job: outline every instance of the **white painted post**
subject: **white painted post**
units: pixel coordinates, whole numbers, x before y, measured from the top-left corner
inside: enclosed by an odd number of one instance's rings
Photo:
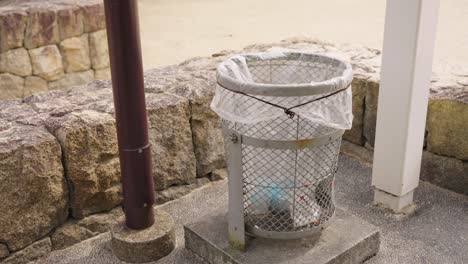
[[[413,191],[418,186],[425,128],[433,54],[439,5],[439,0],[387,0],[382,66],[381,79],[379,94],[372,184],[375,188],[374,202],[392,210],[396,212],[400,212],[409,205],[413,204]]]

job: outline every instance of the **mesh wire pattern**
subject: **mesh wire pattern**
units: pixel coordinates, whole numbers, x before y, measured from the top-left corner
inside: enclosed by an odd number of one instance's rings
[[[253,81],[257,83],[274,84],[298,84],[324,81],[340,75],[344,70],[331,63],[324,63],[324,61],[318,61],[314,60],[310,61],[301,60],[279,59],[274,60],[254,60],[246,61],[253,78]]]
[[[305,230],[325,224],[333,215],[335,210],[333,194],[333,181],[337,166],[341,137],[326,144],[310,148],[300,149],[271,149],[242,145],[242,165],[244,217],[246,225],[267,231],[284,232],[295,232]],[[259,139],[276,140],[295,140],[320,137],[335,131],[335,130],[310,121],[299,116],[292,119],[285,116],[274,120],[250,124],[243,124],[223,120],[224,126],[243,135]]]
[[[326,56],[296,52],[268,52],[235,56],[219,65],[217,71],[217,85],[211,107],[222,118],[224,127],[237,135],[225,134],[227,143],[231,140],[236,143],[239,135],[247,140],[240,140],[240,154],[239,145],[227,144],[228,156],[228,165],[232,153],[236,153],[235,164],[241,160],[244,222],[248,228],[272,233],[259,232],[268,236],[285,232],[302,233],[324,226],[332,217],[335,211],[333,182],[337,167],[341,137],[334,136],[351,127],[352,120],[350,84],[352,80],[352,70],[350,64]],[[286,115],[289,108],[294,108],[295,115]],[[300,148],[297,144],[303,141],[308,143]],[[236,168],[231,168],[236,173],[241,172]],[[228,150],[228,146],[232,146],[232,152]],[[297,237],[295,235],[282,237]]]

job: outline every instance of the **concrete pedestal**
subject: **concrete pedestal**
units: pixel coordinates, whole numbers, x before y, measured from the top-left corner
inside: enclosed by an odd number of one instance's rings
[[[149,228],[142,230],[133,230],[126,227],[123,219],[111,228],[111,238],[112,251],[115,256],[122,261],[133,263],[141,263],[155,261],[167,256],[175,247],[175,237],[174,222],[171,216],[167,213],[161,210],[155,210],[155,217],[156,221],[154,225]]]
[[[213,215],[201,218],[190,224],[184,226],[185,234],[185,247],[201,257],[211,264],[231,263],[242,264],[267,264],[275,263],[316,264],[361,263],[378,253],[380,242],[379,229],[365,221],[338,208],[334,221],[324,230],[319,238],[302,239],[290,241],[278,240],[271,240],[259,238],[248,238],[246,252],[235,251],[229,247],[227,235],[227,225],[226,212],[224,208]]]

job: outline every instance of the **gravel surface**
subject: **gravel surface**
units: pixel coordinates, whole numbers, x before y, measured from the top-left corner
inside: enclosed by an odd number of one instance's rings
[[[420,182],[420,186],[415,192],[415,198],[417,207],[414,213],[408,216],[398,217],[372,205],[373,193],[370,186],[371,180],[371,168],[356,160],[343,155],[340,161],[340,168],[336,181],[336,198],[338,206],[381,228],[381,246],[379,254],[366,262],[370,264],[415,263],[433,263],[438,264],[447,263],[468,263],[468,197],[445,190],[425,182]],[[226,181],[219,181],[205,186],[178,200],[166,204],[160,207],[171,213],[178,224],[177,233],[178,247],[172,254],[156,263],[181,263],[200,264],[204,262],[183,247],[183,232],[181,224],[189,222],[208,213],[220,204],[226,203],[227,196]],[[107,233],[64,250],[54,252],[48,257],[34,262],[42,264],[48,263],[52,264],[120,263],[111,253],[109,241],[110,237]]]

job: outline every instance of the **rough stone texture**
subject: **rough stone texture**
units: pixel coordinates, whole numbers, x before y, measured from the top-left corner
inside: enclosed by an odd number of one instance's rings
[[[198,177],[204,177],[212,171],[226,166],[225,160],[224,141],[224,136],[222,132],[221,125],[219,118],[207,107],[211,99],[199,100],[201,101],[192,102],[192,130],[195,147],[195,154],[197,158],[197,173]]]
[[[225,162],[224,141],[219,118],[210,108],[211,101],[214,94],[215,82],[214,72],[202,70],[187,71],[174,71],[174,69],[168,68],[162,72],[154,71],[147,74],[147,89],[163,89],[170,93],[190,99],[191,120],[191,124],[195,154],[197,162],[197,177],[203,177],[212,171],[216,169],[225,167]],[[162,87],[157,86],[162,84]],[[152,85],[154,83],[159,85]]]
[[[108,113],[113,115],[113,97],[112,90],[111,81],[107,80],[97,80],[85,85],[73,87],[67,90],[66,95],[66,99],[72,103],[77,105],[81,105],[88,109],[92,109],[97,111],[102,112]]]
[[[195,160],[193,150],[192,136],[189,119],[190,117],[188,100],[177,96],[165,94],[148,94],[146,99],[149,128],[149,140],[152,145],[153,172],[155,185],[156,190],[162,190],[172,185],[179,184],[188,184],[196,177],[195,164]]]
[[[125,262],[138,263],[143,263],[158,260],[166,256],[174,250],[176,242],[175,239],[175,225],[174,221],[170,215],[159,209],[155,211],[155,219],[159,219],[157,223],[146,229],[142,230],[134,230],[126,228],[124,223],[122,220],[117,224],[113,226],[111,230],[112,240],[111,244],[112,250],[116,257]]]
[[[47,254],[51,251],[51,241],[49,237],[48,237],[34,243],[22,250],[18,252],[13,254],[2,262],[2,264],[22,264],[27,263],[34,260]]]
[[[89,34],[89,39],[90,53],[92,65],[93,69],[101,69],[110,67],[108,47],[107,36],[106,30],[99,30],[101,31],[94,32]]]
[[[1,130],[3,131],[15,126],[27,125],[31,125],[36,126],[41,124],[40,122],[36,123],[30,123],[27,121],[31,118],[35,117],[36,113],[32,108],[27,105],[22,104],[21,100],[17,99],[13,99],[9,100],[0,100],[0,121],[5,123],[6,126]],[[10,143],[15,144],[22,140],[18,135],[14,134],[4,134],[4,136],[17,136],[15,140],[9,141],[7,138],[1,143],[4,144]],[[25,136],[30,137],[30,134],[25,134]]]
[[[59,32],[57,20],[57,15],[54,9],[49,9],[46,3],[42,6],[40,2],[35,5],[31,6],[28,10],[28,21],[25,33],[24,46],[28,49],[30,49],[46,45],[58,43],[60,39],[59,36]]]
[[[101,0],[85,0],[78,3],[81,7],[83,11],[84,31],[87,33],[97,31],[105,28],[105,19],[104,8]]]
[[[111,78],[111,72],[109,67],[107,68],[96,70],[94,72],[94,79],[99,80],[110,80]]]
[[[13,74],[21,76],[28,76],[32,74],[32,68],[29,56],[27,50],[23,48],[13,49],[0,54],[0,72],[4,72]]]
[[[79,36],[84,32],[83,12],[80,7],[68,5],[62,8],[57,11],[57,18],[59,27],[60,39],[62,40],[73,37]]]
[[[359,145],[350,142],[346,140],[342,140],[340,152],[345,154],[358,160],[365,164],[371,166],[373,161],[373,151],[369,149]]]
[[[94,74],[92,70],[87,70],[89,71],[78,72],[68,73],[64,75],[61,79],[49,83],[49,90],[63,89],[74,86],[86,84],[94,80]]]
[[[24,38],[24,34],[26,26],[27,20],[27,13],[22,10],[12,10],[3,11],[5,10],[0,11],[0,53],[11,49],[22,47]]]
[[[4,74],[0,74],[0,99],[9,99],[21,97],[23,96],[24,86],[24,79],[15,75],[14,75],[6,73]]]
[[[377,116],[377,110],[379,90],[379,84],[371,80],[367,81],[367,89],[365,99],[364,123],[363,128],[363,135],[367,143],[372,147],[374,147],[375,139],[376,126]]]
[[[86,110],[79,112],[74,112],[57,117],[52,116],[46,120],[47,127],[58,139],[62,147],[66,174],[70,187],[70,205],[72,216],[78,219],[90,214],[107,210],[119,205],[121,201],[120,174],[118,155],[117,141],[114,118],[110,115],[93,111]]]
[[[0,211],[2,215],[0,219],[0,241],[7,243],[10,250],[15,251],[24,247],[47,234],[56,226],[64,222],[68,214],[67,208],[68,192],[63,173],[60,146],[55,138],[43,127],[26,124],[22,126],[22,120],[32,111],[23,105],[14,105],[10,107],[5,107],[0,114],[1,120],[10,120],[18,113],[24,113],[24,117],[20,114],[16,123],[11,123],[7,126],[0,129],[0,179],[0,199],[4,202],[0,203]]]
[[[364,102],[366,93],[367,85],[367,81],[359,78],[354,78],[352,86],[352,101],[353,107],[352,112],[354,116],[352,127],[349,131],[348,129],[343,136],[343,138],[349,141],[359,145],[363,145],[364,141],[363,142],[363,137],[364,111]]]
[[[163,204],[170,201],[174,200],[183,196],[198,188],[199,188],[210,182],[211,181],[207,178],[200,178],[196,179],[195,183],[187,185],[173,186],[165,190],[159,191],[156,194],[156,204]]]
[[[38,93],[25,98],[24,102],[29,105],[38,113],[39,113],[38,117],[42,119],[46,119],[50,116],[54,117],[58,117],[63,116],[72,112],[80,109],[77,105],[72,103],[68,100],[63,97],[67,94],[63,91],[59,90],[53,90],[53,91]]]
[[[49,82],[58,81],[64,73],[81,72],[87,71],[93,66],[93,76],[90,80],[89,75],[77,75],[69,76],[58,82],[52,84],[52,89],[62,88],[87,82],[93,79],[95,74],[98,79],[110,79],[107,42],[105,28],[105,20],[102,0],[84,0],[80,1],[70,0],[26,1],[6,1],[0,5],[0,73],[8,73],[23,77],[37,76]],[[23,87],[17,87],[10,81],[7,85],[12,90],[0,95],[0,99],[9,98],[19,98],[29,95],[37,90],[42,91],[45,86],[42,81],[37,86],[28,81],[28,89],[23,93]],[[89,45],[91,44],[93,48],[91,56]],[[89,40],[88,32],[93,35]],[[55,44],[59,44],[60,52]],[[4,83],[2,88],[7,87]]]
[[[211,172],[210,176],[210,180],[213,181],[223,180],[227,178],[228,178],[228,174],[227,170],[223,168],[224,169],[218,169]]]
[[[51,235],[52,245],[54,250],[62,249],[77,243],[84,240],[105,232],[109,231],[111,226],[117,223],[119,218],[124,214],[120,208],[116,208],[108,212],[99,214],[95,214],[78,221],[74,220],[68,222],[55,230],[55,232]]]
[[[80,242],[87,239],[95,236],[99,234],[98,232],[94,232],[82,227],[77,224],[73,222],[68,222],[56,229],[52,235],[51,234],[52,248],[54,250],[59,250]]]
[[[436,155],[424,150],[423,155],[421,169],[421,179],[427,181],[444,188],[453,190],[454,191],[468,196],[468,168],[464,162],[460,160],[453,158],[442,156]]]
[[[0,259],[2,259],[7,257],[11,254],[10,253],[6,244],[4,244],[0,243]]]
[[[48,91],[48,82],[43,79],[39,77],[33,76],[29,76],[25,78],[24,90],[23,97],[26,97],[33,94],[33,93],[42,92]]]
[[[457,158],[463,160],[468,160],[468,87],[465,96],[465,102],[456,100],[440,99],[430,100],[429,105],[427,123],[428,134],[427,135],[427,149],[431,152],[438,154]]]
[[[33,69],[33,74],[38,76],[48,81],[58,80],[63,75],[64,71],[62,61],[62,57],[57,46],[53,45],[49,45],[30,50],[29,51],[31,58]]]
[[[88,38],[88,34],[84,34],[84,35],[63,40],[60,44],[60,49],[63,59],[64,68],[67,73],[83,71],[88,70],[91,66],[89,49]]]

